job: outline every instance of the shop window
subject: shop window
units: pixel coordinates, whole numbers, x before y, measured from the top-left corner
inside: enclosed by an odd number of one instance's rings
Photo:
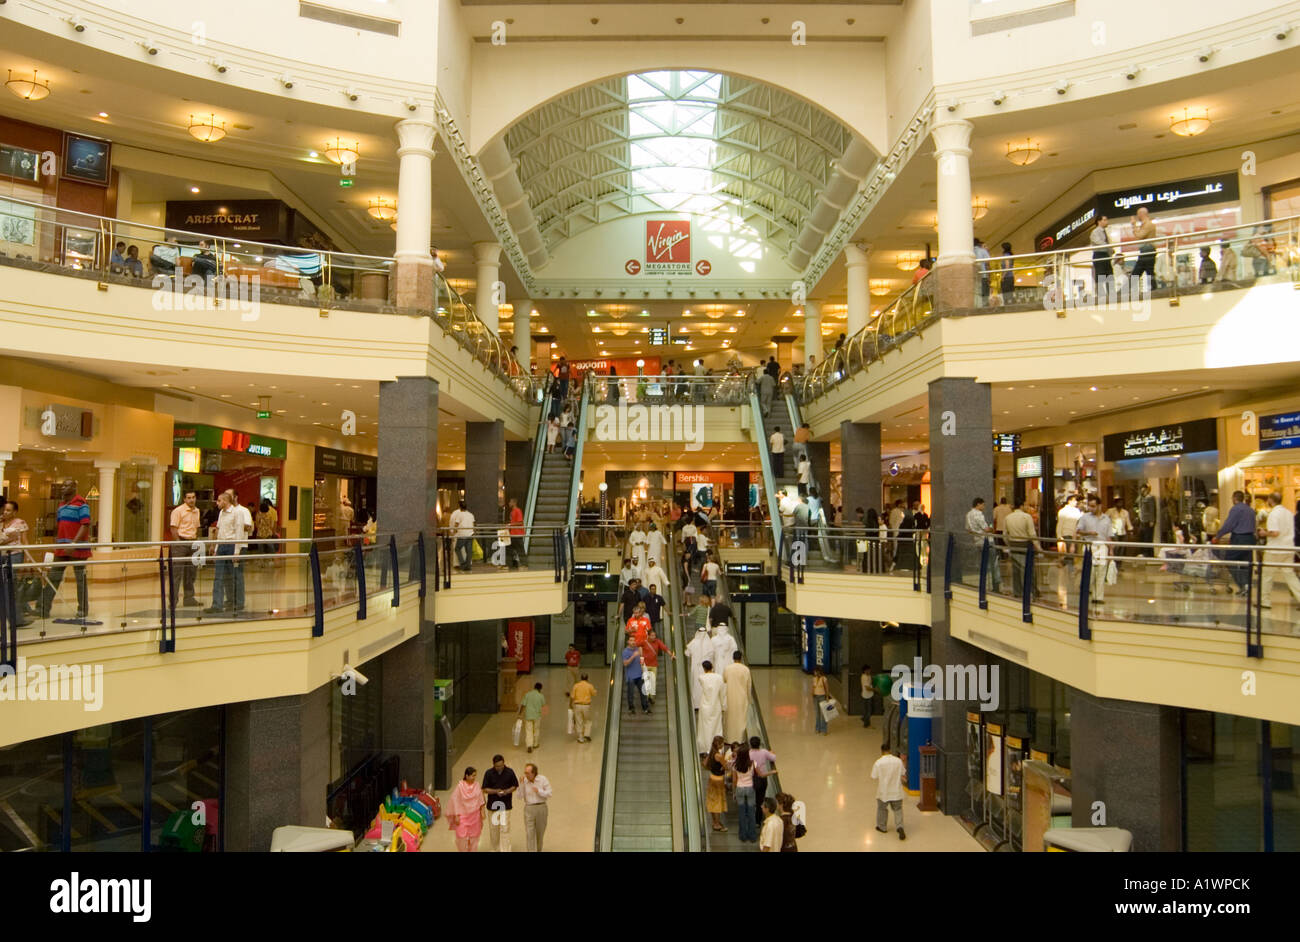
[[[1185,711],[1183,715],[1184,803],[1185,851],[1259,851],[1264,849],[1263,818],[1264,794],[1263,723],[1257,719],[1200,711]]]
[[[0,750],[0,832],[0,852],[43,851],[59,851],[62,845],[64,756],[62,736],[52,736],[22,743]]]
[[[1283,183],[1268,187],[1264,190],[1265,200],[1265,211],[1267,219],[1278,219],[1300,215],[1300,180],[1293,180]]]
[[[1300,742],[1300,726],[1270,722],[1270,743],[1273,850],[1280,852],[1300,852]]]
[[[72,801],[67,818],[71,831],[70,847],[74,851],[103,851],[138,852],[141,848],[145,795],[145,723],[143,718],[85,728],[71,734],[67,773],[70,777]]]
[[[122,465],[118,473],[116,512],[117,522],[116,527],[122,542],[147,542],[150,538],[151,521],[155,501],[152,493],[153,481],[153,465],[127,463]]]
[[[150,850],[219,851],[220,799],[222,775],[223,707],[211,707],[173,713],[153,718],[151,722]],[[203,805],[201,816],[196,816],[196,802]]]

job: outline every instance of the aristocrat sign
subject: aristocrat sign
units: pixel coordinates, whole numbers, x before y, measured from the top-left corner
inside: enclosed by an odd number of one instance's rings
[[[692,274],[694,270],[692,263],[689,220],[651,220],[646,222],[645,261],[644,271],[648,274]]]

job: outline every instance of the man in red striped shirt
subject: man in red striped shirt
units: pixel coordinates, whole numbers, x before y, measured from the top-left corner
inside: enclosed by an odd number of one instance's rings
[[[662,641],[657,635],[654,628],[650,627],[640,642],[644,675],[643,689],[653,705],[657,689],[657,678],[658,656],[659,652],[667,653],[674,660],[676,655]]]

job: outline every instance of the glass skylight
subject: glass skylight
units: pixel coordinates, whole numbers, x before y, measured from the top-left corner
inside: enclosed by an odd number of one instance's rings
[[[723,77],[714,73],[695,71],[660,71],[627,76],[629,153],[633,190],[666,210],[707,214],[716,213],[733,200],[719,194],[724,186],[712,171],[717,158],[717,115]]]

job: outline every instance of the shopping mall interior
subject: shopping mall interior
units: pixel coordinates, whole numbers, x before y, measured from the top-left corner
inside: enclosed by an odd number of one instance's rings
[[[362,0],[204,4],[0,3],[0,491],[0,851],[1167,852],[1300,851],[1300,2],[1123,3],[1118,0],[816,0],[809,2]]]

